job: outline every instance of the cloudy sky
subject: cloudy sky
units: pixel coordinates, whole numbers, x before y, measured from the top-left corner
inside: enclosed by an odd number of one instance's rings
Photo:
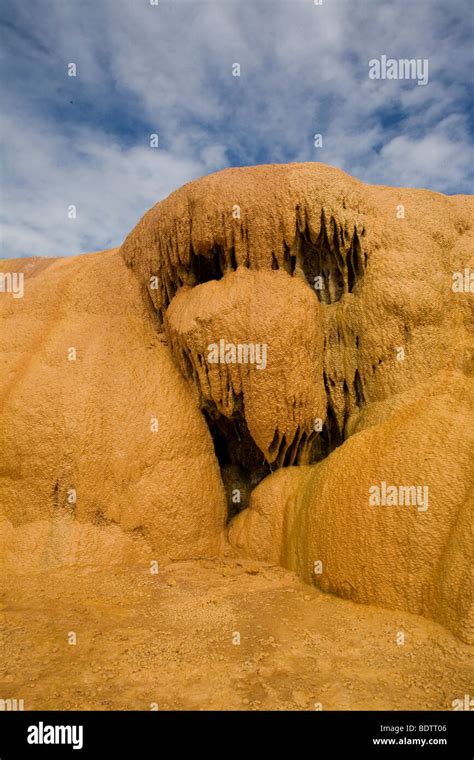
[[[367,182],[428,188],[447,193],[472,193],[474,128],[468,88],[472,71],[472,0],[323,0],[320,6],[312,0],[158,0],[72,0],[3,3],[1,24],[2,140],[1,193],[2,257],[71,255],[117,245],[149,207],[187,181],[228,166],[318,160],[341,168]],[[395,59],[412,58],[429,60],[429,81],[425,87],[414,80],[370,80],[368,60],[384,55]],[[159,148],[150,147],[150,134],[159,134]],[[68,218],[68,206],[76,205],[77,219]],[[76,77],[68,76],[68,64],[76,64]],[[314,134],[322,134],[322,147],[315,147]],[[232,76],[234,63],[240,64],[240,77]]]

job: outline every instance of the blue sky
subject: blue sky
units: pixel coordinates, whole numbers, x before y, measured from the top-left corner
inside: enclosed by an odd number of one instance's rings
[[[448,193],[470,193],[473,185],[473,110],[468,91],[473,69],[472,51],[473,7],[471,0],[326,0],[319,6],[312,0],[160,0],[156,7],[147,0],[39,0],[3,4],[1,22],[2,140],[1,185],[1,257],[71,255],[118,245],[149,207],[187,181],[228,166],[322,160],[370,183],[427,188]],[[372,80],[368,78],[369,59],[381,57],[429,59],[429,82],[425,87],[412,80]],[[150,133],[159,134],[159,149],[149,148]],[[66,209],[74,203],[78,218],[69,220]],[[316,132],[323,136],[323,148],[313,146]],[[77,77],[67,76],[70,62],[76,63]],[[241,77],[232,76],[232,64],[240,63]]]

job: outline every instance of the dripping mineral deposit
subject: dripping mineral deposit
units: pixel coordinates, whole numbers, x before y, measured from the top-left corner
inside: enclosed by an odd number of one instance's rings
[[[448,708],[468,692],[468,657],[474,643],[472,518],[474,421],[472,276],[474,248],[473,203],[469,196],[367,185],[332,167],[311,163],[228,169],[187,184],[149,210],[118,249],[58,259],[37,258],[3,261],[0,295],[0,561],[10,662],[27,646],[29,666],[51,652],[35,687],[26,671],[7,672],[5,699],[24,698],[31,706],[133,707],[158,702],[168,708],[297,709],[323,703],[329,709]],[[402,630],[417,662],[427,693],[421,693],[397,642]],[[17,606],[38,611],[38,630],[20,620]],[[75,663],[63,650],[70,630],[77,632]],[[364,662],[368,656],[385,687],[381,697]],[[104,624],[114,656],[99,643]],[[122,685],[111,695],[104,673]],[[318,665],[308,663],[313,651],[317,640]]]

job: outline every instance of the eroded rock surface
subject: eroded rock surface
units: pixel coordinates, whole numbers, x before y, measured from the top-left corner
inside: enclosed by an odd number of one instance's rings
[[[227,170],[186,185],[147,213],[117,251],[59,260],[7,262],[4,271],[25,271],[25,299],[1,293],[0,539],[0,563],[14,571],[74,564],[136,564],[163,557],[182,559],[219,555],[230,549],[237,555],[283,564],[323,590],[356,601],[429,616],[447,626],[466,642],[474,642],[472,591],[473,329],[472,293],[468,288],[453,290],[453,275],[473,268],[472,202],[469,197],[364,185],[340,171],[316,163]],[[408,500],[374,504],[372,496],[389,488]]]
[[[10,270],[25,272],[25,298],[15,301],[7,292],[1,298],[0,477],[0,562],[23,572],[68,564],[101,565],[142,561],[163,556],[181,558],[218,553],[222,549],[226,514],[224,493],[209,431],[167,349],[160,339],[143,304],[137,282],[116,251],[59,260],[24,260],[5,262]]]

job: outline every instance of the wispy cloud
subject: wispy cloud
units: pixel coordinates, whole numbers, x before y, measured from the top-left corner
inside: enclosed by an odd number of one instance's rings
[[[229,165],[295,161],[325,161],[370,182],[430,188],[445,192],[469,192],[472,187],[472,126],[468,123],[469,81],[472,59],[469,37],[470,0],[420,0],[416,3],[325,0],[317,7],[312,0],[160,0],[158,7],[145,0],[39,0],[10,8],[2,28],[4,111],[1,127],[4,152],[2,174],[2,256],[67,255],[117,245],[151,205],[188,180]],[[368,61],[381,56],[429,59],[429,83],[425,88],[412,81],[368,80]],[[159,133],[160,148],[149,148],[149,135]],[[77,63],[77,77],[67,77],[67,63]],[[69,220],[66,209],[74,203],[78,218]],[[314,147],[315,132],[323,135],[323,148]],[[240,63],[241,77],[232,77],[232,63]]]

